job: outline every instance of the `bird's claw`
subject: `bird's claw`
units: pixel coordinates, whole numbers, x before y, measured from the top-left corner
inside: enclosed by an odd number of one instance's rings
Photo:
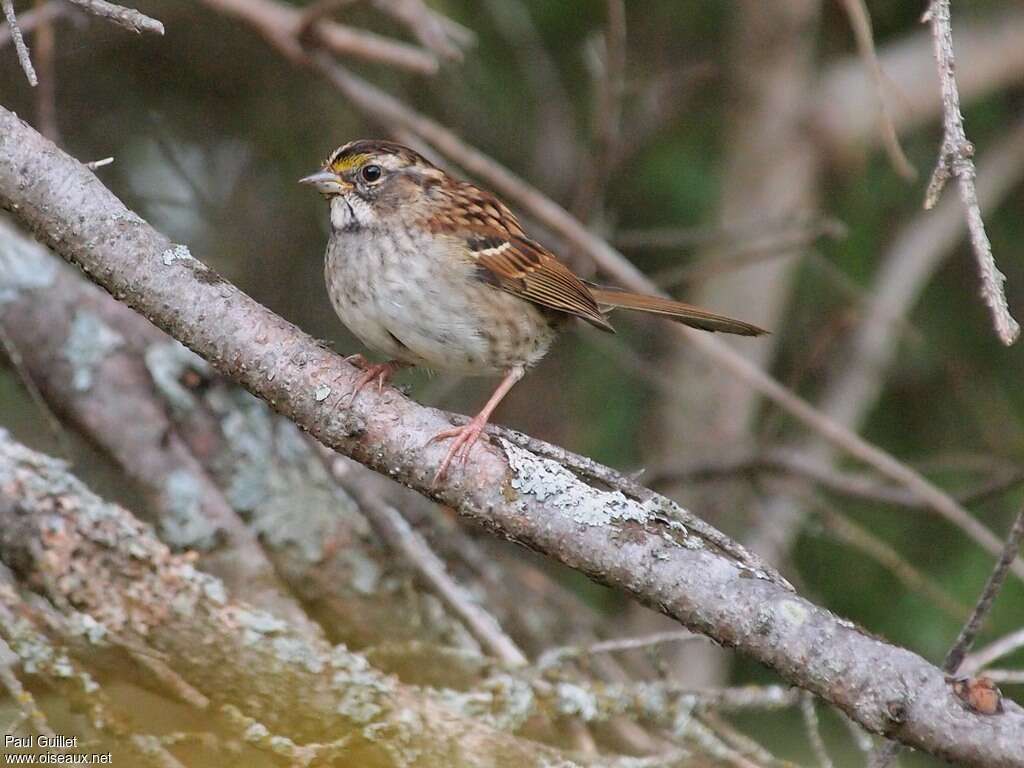
[[[432,487],[436,487],[443,478],[452,462],[457,459],[465,465],[472,448],[482,435],[487,421],[475,418],[467,424],[439,432],[427,441],[426,446],[444,439],[452,438],[453,442],[432,481]]]

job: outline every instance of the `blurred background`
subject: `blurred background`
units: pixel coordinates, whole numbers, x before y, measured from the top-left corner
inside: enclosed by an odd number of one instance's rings
[[[430,0],[429,5],[459,26],[449,55],[436,54],[437,72],[417,72],[352,57],[343,65],[456,133],[569,210],[672,294],[771,328],[769,339],[728,341],[793,390],[962,499],[975,517],[1002,538],[1024,498],[1024,346],[1004,347],[993,332],[954,184],[927,213],[921,203],[942,142],[939,90],[923,2],[868,1],[881,70],[876,82],[862,52],[845,2],[801,0],[717,2],[548,2],[544,0]],[[56,2],[48,89],[29,89],[10,45],[0,48],[0,100],[83,162],[115,157],[96,174],[132,209],[269,308],[346,354],[362,351],[330,309],[321,276],[328,215],[322,199],[296,184],[341,143],[364,136],[410,139],[274,48],[262,31],[223,1],[140,0],[138,7],[165,23],[166,37],[136,36]],[[772,561],[807,597],[937,663],[954,640],[994,561],[949,522],[917,504],[884,496],[892,487],[836,452],[662,326],[623,315],[614,338],[578,326],[505,400],[496,421],[639,476]],[[954,6],[954,32],[966,128],[975,147],[981,208],[1012,309],[1024,316],[1024,8],[1017,0],[981,0]],[[137,506],[145,503],[102,454],[69,430],[58,440],[10,367],[0,369],[0,424],[28,445],[54,453],[69,452],[78,474],[104,493]],[[731,652],[689,647],[659,649],[656,669],[694,686],[772,682],[773,674]],[[667,622],[618,595],[537,560],[535,564],[597,608],[616,634],[639,634],[669,627]],[[476,413],[494,382],[415,372],[400,377],[416,400],[457,412]],[[814,760],[798,710],[747,716],[742,726],[781,758],[807,764]],[[346,25],[410,42],[410,30],[371,3],[351,3],[332,16]],[[1024,626],[1024,584],[1009,578],[979,644]],[[602,279],[588,258],[509,199],[535,237],[595,279]],[[860,764],[859,750],[838,716],[821,712],[830,753],[840,765]],[[1024,702],[1020,676],[1001,685],[1005,695]],[[1024,669],[1020,649],[995,666]],[[416,144],[458,174],[458,162]],[[885,135],[891,121],[902,150]],[[915,755],[907,764],[938,765]]]

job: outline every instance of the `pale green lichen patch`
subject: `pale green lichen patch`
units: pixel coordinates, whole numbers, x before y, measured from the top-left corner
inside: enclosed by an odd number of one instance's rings
[[[382,714],[384,710],[379,700],[380,697],[392,698],[397,689],[397,683],[393,678],[387,677],[374,670],[364,657],[351,653],[343,646],[334,646],[329,659],[329,665],[335,670],[332,676],[332,685],[340,695],[336,710],[341,715],[357,723],[364,724],[370,722]]]
[[[532,686],[526,680],[507,674],[497,674],[467,692],[444,689],[437,691],[437,695],[444,704],[464,717],[480,722],[503,731],[514,732],[524,725],[530,717],[536,713],[536,699]]]
[[[325,667],[324,660],[305,638],[284,636],[273,638],[272,645],[275,656],[282,661],[288,663],[299,664],[310,672],[316,674],[322,672]]]
[[[289,628],[287,624],[265,610],[237,607],[230,611],[231,617],[235,624],[243,630],[243,642],[247,645],[254,645],[263,641],[265,637],[284,632]]]
[[[203,491],[202,485],[195,473],[185,469],[176,469],[169,474],[164,482],[165,514],[160,517],[161,538],[174,547],[180,549],[196,549],[205,551],[214,547],[218,538],[218,528],[206,516],[202,507]]]
[[[170,248],[164,250],[161,255],[162,263],[166,266],[170,266],[179,261],[197,261],[191,253],[188,247],[182,244],[175,244]]]
[[[91,643],[95,645],[103,644],[106,640],[108,633],[106,627],[98,622],[90,615],[75,611],[70,616],[67,623],[67,628],[70,634],[77,636],[83,636]]]
[[[555,707],[560,713],[579,717],[586,722],[592,720],[598,716],[598,704],[594,695],[582,687],[568,682],[562,682],[555,687]]]
[[[58,261],[43,246],[29,238],[10,224],[5,217],[0,217],[0,306],[19,298],[24,291],[43,289],[51,285],[56,277],[59,266]]]
[[[172,340],[167,342],[153,344],[146,349],[144,357],[146,366],[157,389],[172,406],[180,411],[187,411],[194,406],[195,400],[191,391],[180,382],[187,371],[195,371],[203,375],[209,375],[211,369],[208,363],[179,342]]]
[[[72,386],[76,391],[85,392],[91,388],[96,368],[114,351],[123,345],[124,339],[118,332],[106,324],[99,316],[84,310],[79,310],[73,318],[69,334],[62,349],[62,354],[72,367]]]
[[[269,546],[294,548],[307,562],[319,562],[323,557],[325,545],[331,540],[340,524],[360,536],[370,536],[369,527],[351,498],[334,482],[300,430],[288,420],[275,417],[262,402],[248,395],[218,391],[210,394],[208,401],[222,417],[221,424],[230,452],[221,459],[228,499],[234,507],[248,517],[253,528]],[[375,590],[380,570],[363,559],[353,563],[360,578],[359,591]]]
[[[528,496],[570,515],[575,522],[590,526],[600,526],[631,521],[643,524],[657,517],[647,505],[628,498],[619,491],[601,491],[582,482],[569,470],[555,461],[538,456],[501,438],[500,443],[507,457],[511,473],[508,485],[521,496]]]

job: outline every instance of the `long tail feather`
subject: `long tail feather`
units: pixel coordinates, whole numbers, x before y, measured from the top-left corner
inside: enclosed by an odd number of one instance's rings
[[[707,331],[727,333],[748,336],[756,336],[768,333],[768,331],[746,322],[710,312],[692,305],[658,297],[613,289],[590,286],[592,294],[602,309],[617,308],[662,315],[691,327]]]

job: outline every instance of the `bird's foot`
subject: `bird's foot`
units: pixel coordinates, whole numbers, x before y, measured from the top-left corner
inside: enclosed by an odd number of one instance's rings
[[[488,414],[482,412],[465,425],[442,431],[432,437],[425,445],[429,445],[435,442],[451,438],[452,443],[432,482],[432,487],[436,487],[443,478],[452,462],[457,459],[465,464],[472,448],[482,435],[488,421]]]
[[[359,377],[350,393],[339,398],[338,402],[339,406],[343,402],[348,406],[352,405],[361,391],[372,382],[376,380],[378,393],[382,391],[384,386],[398,370],[407,367],[406,363],[394,360],[375,364],[369,362],[362,354],[355,354],[344,358],[345,361],[362,370],[363,374]]]

